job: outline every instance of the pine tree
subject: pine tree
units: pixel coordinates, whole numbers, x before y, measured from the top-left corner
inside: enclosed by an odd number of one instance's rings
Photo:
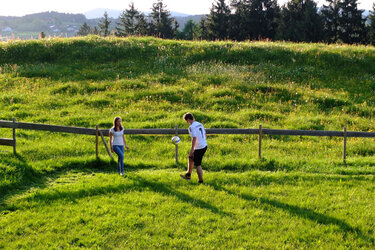
[[[223,40],[228,38],[230,33],[230,20],[231,12],[229,7],[225,2],[225,0],[216,0],[214,4],[212,4],[212,7],[208,16],[207,23],[207,27],[209,38],[213,40],[218,39]]]
[[[250,39],[251,28],[249,21],[249,12],[250,6],[249,1],[243,0],[232,0],[231,3],[231,7],[234,13],[233,16],[232,14],[229,21],[230,23],[229,37],[234,40],[239,40],[239,41],[247,39]]]
[[[186,23],[182,32],[183,32],[183,38],[187,40],[192,40],[196,38],[197,36],[195,32],[196,32],[196,26],[197,26],[193,20],[192,19],[188,19],[190,20]]]
[[[163,4],[162,0],[158,0],[157,2],[153,4],[152,11],[150,15],[151,21],[150,25],[150,29],[151,35],[163,38],[173,38],[175,35],[175,31],[172,24],[174,23],[174,18],[169,17],[171,16],[170,12],[165,8],[168,7]]]
[[[324,17],[325,27],[325,31],[328,36],[326,40],[329,42],[336,42],[340,41],[346,43],[352,44],[353,43],[359,43],[364,42],[366,35],[365,18],[361,17],[364,11],[358,9],[357,5],[357,0],[327,0],[330,4],[327,6],[323,6],[322,12]]]
[[[96,26],[95,25],[94,29],[91,30],[91,34],[96,35],[100,35],[100,32]]]
[[[373,45],[375,45],[375,1],[373,4],[373,8],[368,17],[370,22],[369,29],[369,42]]]
[[[109,21],[109,18],[107,13],[105,10],[104,15],[104,17],[102,18],[98,24],[98,25],[100,29],[100,33],[105,37],[107,37],[110,33],[109,28],[109,24],[110,26],[111,21]]]
[[[117,23],[115,35],[123,37],[126,36],[130,36],[138,34],[138,32],[139,26],[138,28],[140,12],[134,7],[134,3],[129,3],[129,8],[122,12],[119,18],[121,23]]]
[[[207,27],[207,17],[202,17],[200,20],[200,21],[196,28],[197,30],[196,35],[197,33],[197,38],[201,40],[208,40],[209,38]]]
[[[137,28],[137,35],[142,36],[148,35],[149,33],[149,26],[145,16],[143,13],[140,13],[138,17],[137,18],[138,23]]]
[[[80,27],[78,33],[77,31],[77,36],[86,36],[90,34],[92,32],[90,27],[85,21],[84,24]]]
[[[267,38],[274,39],[276,34],[278,24],[278,20],[280,13],[280,9],[278,5],[276,0],[233,0],[231,5],[234,11],[234,13],[231,18],[231,37],[237,40]]]
[[[328,5],[323,5],[322,12],[321,10],[324,21],[324,25],[325,41],[330,43],[339,41],[340,34],[339,36],[340,24],[340,9],[339,0],[326,0],[328,3]]]
[[[299,42],[318,42],[323,40],[323,32],[322,34],[323,22],[322,17],[318,15],[317,4],[312,0],[292,0],[283,6],[281,13],[281,20],[277,35],[279,39],[288,40]]]
[[[362,17],[364,10],[359,10],[357,5],[358,5],[357,0],[342,0],[341,4],[340,33],[340,37],[344,43],[348,43],[351,44],[356,43],[360,43],[364,42],[364,38],[366,37],[365,18]]]

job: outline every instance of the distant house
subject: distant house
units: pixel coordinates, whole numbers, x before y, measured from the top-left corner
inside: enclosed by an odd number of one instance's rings
[[[2,29],[2,32],[13,32],[13,29],[10,27],[6,27]]]

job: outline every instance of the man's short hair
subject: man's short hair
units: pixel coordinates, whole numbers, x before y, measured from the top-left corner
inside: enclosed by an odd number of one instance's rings
[[[190,120],[194,120],[194,118],[193,114],[192,114],[188,112],[189,113],[184,114],[183,118],[184,118],[185,121]]]

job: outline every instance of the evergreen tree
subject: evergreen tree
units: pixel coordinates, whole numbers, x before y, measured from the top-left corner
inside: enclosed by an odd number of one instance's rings
[[[280,13],[280,9],[278,5],[276,0],[233,0],[231,5],[234,11],[234,13],[231,18],[231,37],[237,40],[267,38],[274,39],[276,34],[278,24],[278,20]]]
[[[193,20],[191,18],[185,25],[183,31],[183,38],[187,40],[192,40],[196,38],[197,37],[196,30],[196,26],[197,26]]]
[[[362,17],[364,10],[358,10],[357,4],[357,0],[326,0],[329,2],[329,6],[324,6],[322,11],[324,19],[325,25],[325,31],[328,36],[326,40],[328,42],[336,42],[340,41],[346,43],[359,43],[364,42],[366,35],[365,18]]]
[[[100,35],[100,32],[96,26],[95,25],[94,29],[91,30],[91,34],[96,35]]]
[[[350,44],[357,43],[363,43],[366,36],[365,19],[362,16],[364,10],[359,10],[357,5],[358,5],[357,0],[342,0],[341,4],[340,31],[340,37],[344,43],[348,43]]]
[[[373,8],[368,17],[370,22],[369,29],[369,42],[373,45],[375,45],[375,1],[373,4]]]
[[[330,43],[339,41],[340,34],[339,36],[340,24],[340,9],[339,0],[326,0],[328,3],[328,5],[323,5],[322,12],[321,10],[324,21],[324,25],[325,41]]]
[[[323,21],[321,17],[318,13],[317,4],[312,0],[290,0],[287,4],[283,6],[281,13],[281,19],[280,24],[277,35],[279,39],[288,40],[299,42],[318,42],[323,40]]]
[[[122,12],[119,18],[121,23],[117,23],[115,35],[123,37],[126,36],[130,36],[138,34],[138,27],[140,12],[134,7],[134,3],[129,3],[129,8]]]
[[[104,15],[104,17],[102,18],[98,24],[98,25],[100,29],[100,33],[105,37],[107,37],[110,33],[109,26],[111,22],[110,20],[109,22],[109,18],[107,13],[105,10]]]
[[[138,23],[137,28],[137,35],[142,36],[148,35],[149,33],[149,26],[145,16],[143,13],[140,13],[137,18]]]
[[[163,38],[173,38],[175,35],[175,31],[172,24],[174,23],[174,18],[169,17],[171,16],[170,11],[166,10],[166,6],[163,4],[162,0],[158,0],[157,2],[153,4],[152,11],[150,15],[151,20],[150,25],[150,29],[151,35]]]
[[[77,31],[77,36],[86,36],[90,34],[91,32],[91,28],[85,21],[84,24],[80,27],[78,33]]]
[[[175,38],[178,32],[179,25],[176,19],[174,19],[174,32]]]
[[[214,4],[213,4],[207,19],[207,27],[209,38],[213,40],[218,39],[223,40],[229,37],[230,31],[230,18],[231,12],[229,7],[225,2],[225,0],[216,0]]]
[[[196,27],[197,40],[198,39],[203,40],[207,40],[209,39],[207,27],[207,17],[202,17],[200,20],[199,24]]]
[[[46,35],[43,31],[39,33],[39,39],[43,39],[47,36]]]
[[[229,21],[230,23],[229,37],[234,40],[241,40],[250,39],[250,33],[251,27],[249,21],[249,9],[250,9],[249,5],[249,1],[243,0],[232,0],[231,2],[231,6],[234,13],[233,16],[232,14]]]

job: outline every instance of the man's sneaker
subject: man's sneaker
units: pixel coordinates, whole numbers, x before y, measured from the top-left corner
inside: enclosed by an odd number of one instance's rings
[[[203,179],[202,181],[198,181],[199,184],[203,184]]]
[[[181,174],[180,177],[186,180],[190,181],[191,179],[191,175],[187,174]]]
[[[124,174],[125,173],[121,172],[120,175],[123,176]]]

